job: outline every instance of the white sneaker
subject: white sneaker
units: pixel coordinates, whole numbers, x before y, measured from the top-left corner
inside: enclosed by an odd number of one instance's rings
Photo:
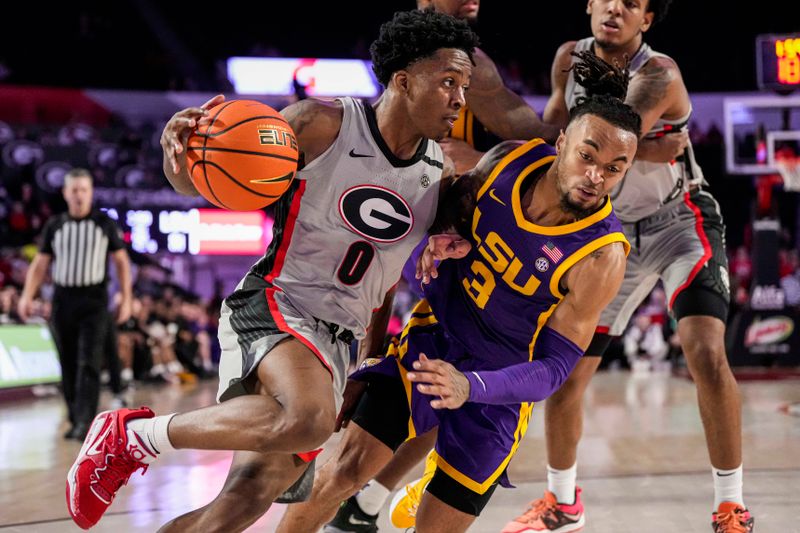
[[[110,402],[110,410],[116,410],[121,409],[127,407],[127,402],[121,394],[119,395],[115,395]]]

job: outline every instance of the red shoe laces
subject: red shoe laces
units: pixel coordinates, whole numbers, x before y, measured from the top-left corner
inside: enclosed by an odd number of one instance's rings
[[[143,474],[146,470],[148,465],[138,462],[131,458],[126,454],[119,455],[106,455],[106,468],[98,473],[96,477],[98,485],[105,491],[108,498],[113,498],[116,492],[121,486],[126,484],[133,473],[140,468],[143,468]]]
[[[557,504],[548,498],[541,498],[531,502],[527,511],[515,520],[516,521],[522,523],[531,523],[543,516],[556,513],[557,508]]]
[[[742,521],[740,515],[744,512],[740,509],[734,509],[734,512],[720,513],[716,514],[717,533],[747,533],[747,527]]]

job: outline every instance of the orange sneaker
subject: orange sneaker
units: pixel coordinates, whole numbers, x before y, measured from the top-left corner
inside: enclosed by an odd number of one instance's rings
[[[582,489],[578,487],[575,493],[575,502],[571,505],[561,504],[557,502],[554,494],[549,491],[545,491],[544,497],[533,501],[524,514],[510,522],[503,528],[502,533],[531,533],[540,532],[563,533],[573,532],[581,530],[585,523],[584,509],[580,497]]]
[[[717,511],[712,514],[712,526],[714,533],[752,533],[754,526],[754,520],[749,511],[737,503],[729,502],[722,502],[719,506]]]

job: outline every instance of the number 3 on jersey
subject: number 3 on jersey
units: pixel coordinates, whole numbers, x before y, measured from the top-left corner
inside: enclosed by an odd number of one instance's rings
[[[492,270],[502,275],[502,280],[513,290],[527,296],[532,296],[541,283],[537,278],[531,275],[523,285],[516,283],[524,263],[515,254],[511,248],[497,233],[492,231],[478,247],[478,251],[484,260],[476,259],[471,266],[471,271],[475,276],[471,281],[467,276],[462,280],[462,284],[467,293],[480,309],[484,309],[490,297],[496,286],[495,274]],[[490,265],[492,269],[485,265],[484,261]]]
[[[476,259],[471,265],[471,269],[476,278],[471,281],[466,277],[461,281],[466,291],[480,309],[485,308],[491,294],[496,286],[496,282],[493,274],[486,265]]]
[[[337,272],[337,276],[340,281],[347,285],[353,285],[361,281],[369,267],[375,255],[375,250],[373,246],[366,241],[356,241],[350,245]]]

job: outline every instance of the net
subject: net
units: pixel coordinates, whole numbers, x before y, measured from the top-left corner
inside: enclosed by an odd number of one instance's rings
[[[798,157],[786,158],[776,159],[775,164],[778,169],[783,180],[784,187],[785,191],[800,192],[800,162]]]

